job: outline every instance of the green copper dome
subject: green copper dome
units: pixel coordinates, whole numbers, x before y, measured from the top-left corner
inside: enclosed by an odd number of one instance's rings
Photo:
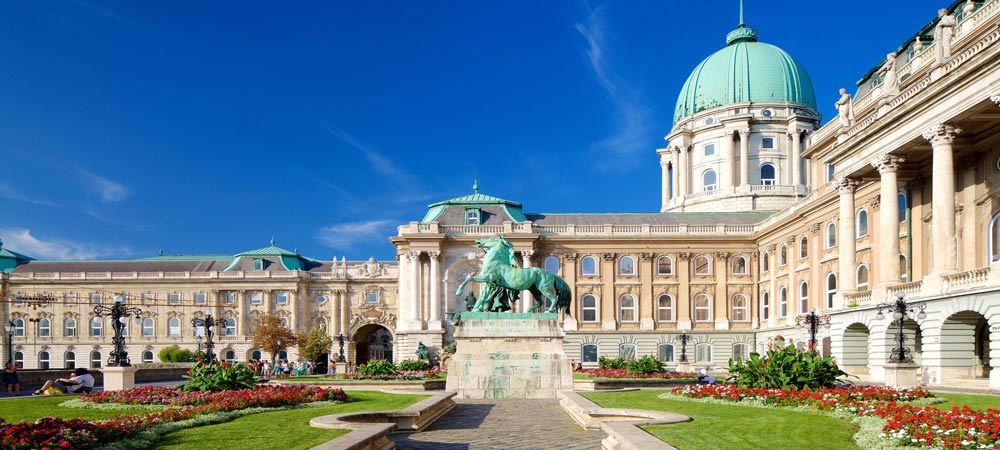
[[[761,102],[794,103],[816,111],[815,93],[809,76],[805,69],[782,49],[766,43],[757,42],[757,32],[752,28],[741,25],[727,35],[727,46],[708,57],[695,68],[681,89],[675,109],[674,124],[701,111],[736,103]]]

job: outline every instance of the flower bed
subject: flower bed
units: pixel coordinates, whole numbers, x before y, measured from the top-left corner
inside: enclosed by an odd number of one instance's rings
[[[806,406],[818,409],[844,412],[858,416],[872,416],[885,420],[881,436],[904,445],[933,447],[947,449],[1000,449],[1000,410],[976,411],[966,407],[946,411],[931,407],[906,404],[917,400],[932,397],[928,392],[920,389],[912,390],[898,390],[882,387],[829,388],[813,390],[739,388],[731,385],[691,385],[671,390],[673,394],[694,398],[707,398],[735,402],[757,402],[772,406],[797,407]]]
[[[617,369],[580,369],[575,372],[579,373],[583,373],[588,375],[593,378],[611,378],[634,379],[694,379],[698,377],[697,373],[689,372],[662,372],[643,374],[627,373],[627,369],[623,368]]]
[[[363,376],[356,373],[343,374],[339,374],[335,377],[347,380],[378,380],[382,381],[395,380],[414,380],[437,379],[441,377],[446,373],[437,369],[430,370],[408,371],[399,371],[393,374],[377,375],[367,375]]]
[[[80,419],[44,418],[34,422],[7,423],[0,419],[0,450],[53,449],[85,449],[132,437],[142,431],[161,424],[180,421],[211,413],[233,411],[251,408],[267,408],[286,407],[321,401],[347,401],[347,396],[341,389],[324,389],[312,386],[261,386],[253,389],[215,392],[184,392],[177,388],[145,387],[121,391],[103,392],[81,396],[80,400],[96,404],[119,403],[133,405],[169,405],[173,408],[147,414],[115,417],[111,419],[99,421],[87,421]]]

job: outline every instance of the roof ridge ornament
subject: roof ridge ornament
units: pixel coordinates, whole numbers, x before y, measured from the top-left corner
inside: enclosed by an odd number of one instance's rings
[[[745,27],[744,13],[744,9],[743,0],[739,0],[739,27]]]
[[[754,29],[746,26],[744,15],[744,9],[743,0],[739,0],[739,23],[737,28],[729,32],[726,36],[726,40],[727,46],[737,42],[747,41],[748,42],[757,42],[757,31]]]
[[[270,240],[270,246],[274,247],[276,244],[276,240],[274,236],[272,236]]]
[[[478,180],[474,178],[473,191],[476,195],[477,194],[479,193],[479,189]]]

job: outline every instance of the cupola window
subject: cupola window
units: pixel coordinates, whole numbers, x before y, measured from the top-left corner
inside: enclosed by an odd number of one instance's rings
[[[704,155],[707,156],[711,156],[715,154],[715,145],[713,144],[706,144],[704,147]]]
[[[761,148],[763,149],[770,150],[775,148],[774,142],[774,138],[772,137],[762,137],[761,142]]]
[[[718,186],[717,181],[717,176],[714,170],[707,170],[703,175],[703,192],[712,192],[716,190]]]
[[[479,209],[471,208],[465,210],[465,225],[481,225],[481,213]]]
[[[771,186],[775,184],[776,176],[776,172],[775,167],[771,164],[763,164],[760,169],[760,173],[761,185],[767,186]]]
[[[769,109],[766,109],[762,110],[762,116],[766,118],[769,118],[773,116],[773,110],[768,108]]]

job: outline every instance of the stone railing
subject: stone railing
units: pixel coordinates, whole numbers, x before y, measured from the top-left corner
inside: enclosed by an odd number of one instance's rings
[[[547,236],[654,236],[700,234],[735,235],[749,236],[758,230],[755,224],[664,225],[639,224],[565,225],[544,225],[528,223],[519,223],[517,227],[507,226],[513,224],[507,223],[500,225],[440,225],[433,223],[429,224],[416,224],[400,227],[400,234],[441,233],[451,236],[482,236],[500,234],[532,233]],[[435,225],[429,228],[421,225]],[[421,229],[428,230],[421,233]]]
[[[895,298],[898,293],[902,293],[908,297],[910,296],[919,295],[922,289],[923,281],[921,280],[904,283],[897,285],[891,286],[887,288],[887,295],[888,299]]]
[[[866,304],[871,302],[872,298],[872,293],[870,290],[860,291],[855,292],[847,293],[843,295],[845,306],[857,305],[861,305]]]
[[[261,272],[252,272],[236,271],[230,272],[213,271],[209,272],[44,272],[40,273],[28,272],[12,274],[10,280],[15,281],[42,280],[48,281],[53,280],[78,281],[82,280],[93,281],[116,280],[177,280],[200,279],[293,279],[306,276],[307,272],[299,271],[271,272],[267,271]]]
[[[960,290],[972,289],[985,286],[989,280],[989,276],[991,271],[989,266],[983,268],[975,269],[968,271],[945,275],[944,278],[943,288],[944,292],[950,292]]]

